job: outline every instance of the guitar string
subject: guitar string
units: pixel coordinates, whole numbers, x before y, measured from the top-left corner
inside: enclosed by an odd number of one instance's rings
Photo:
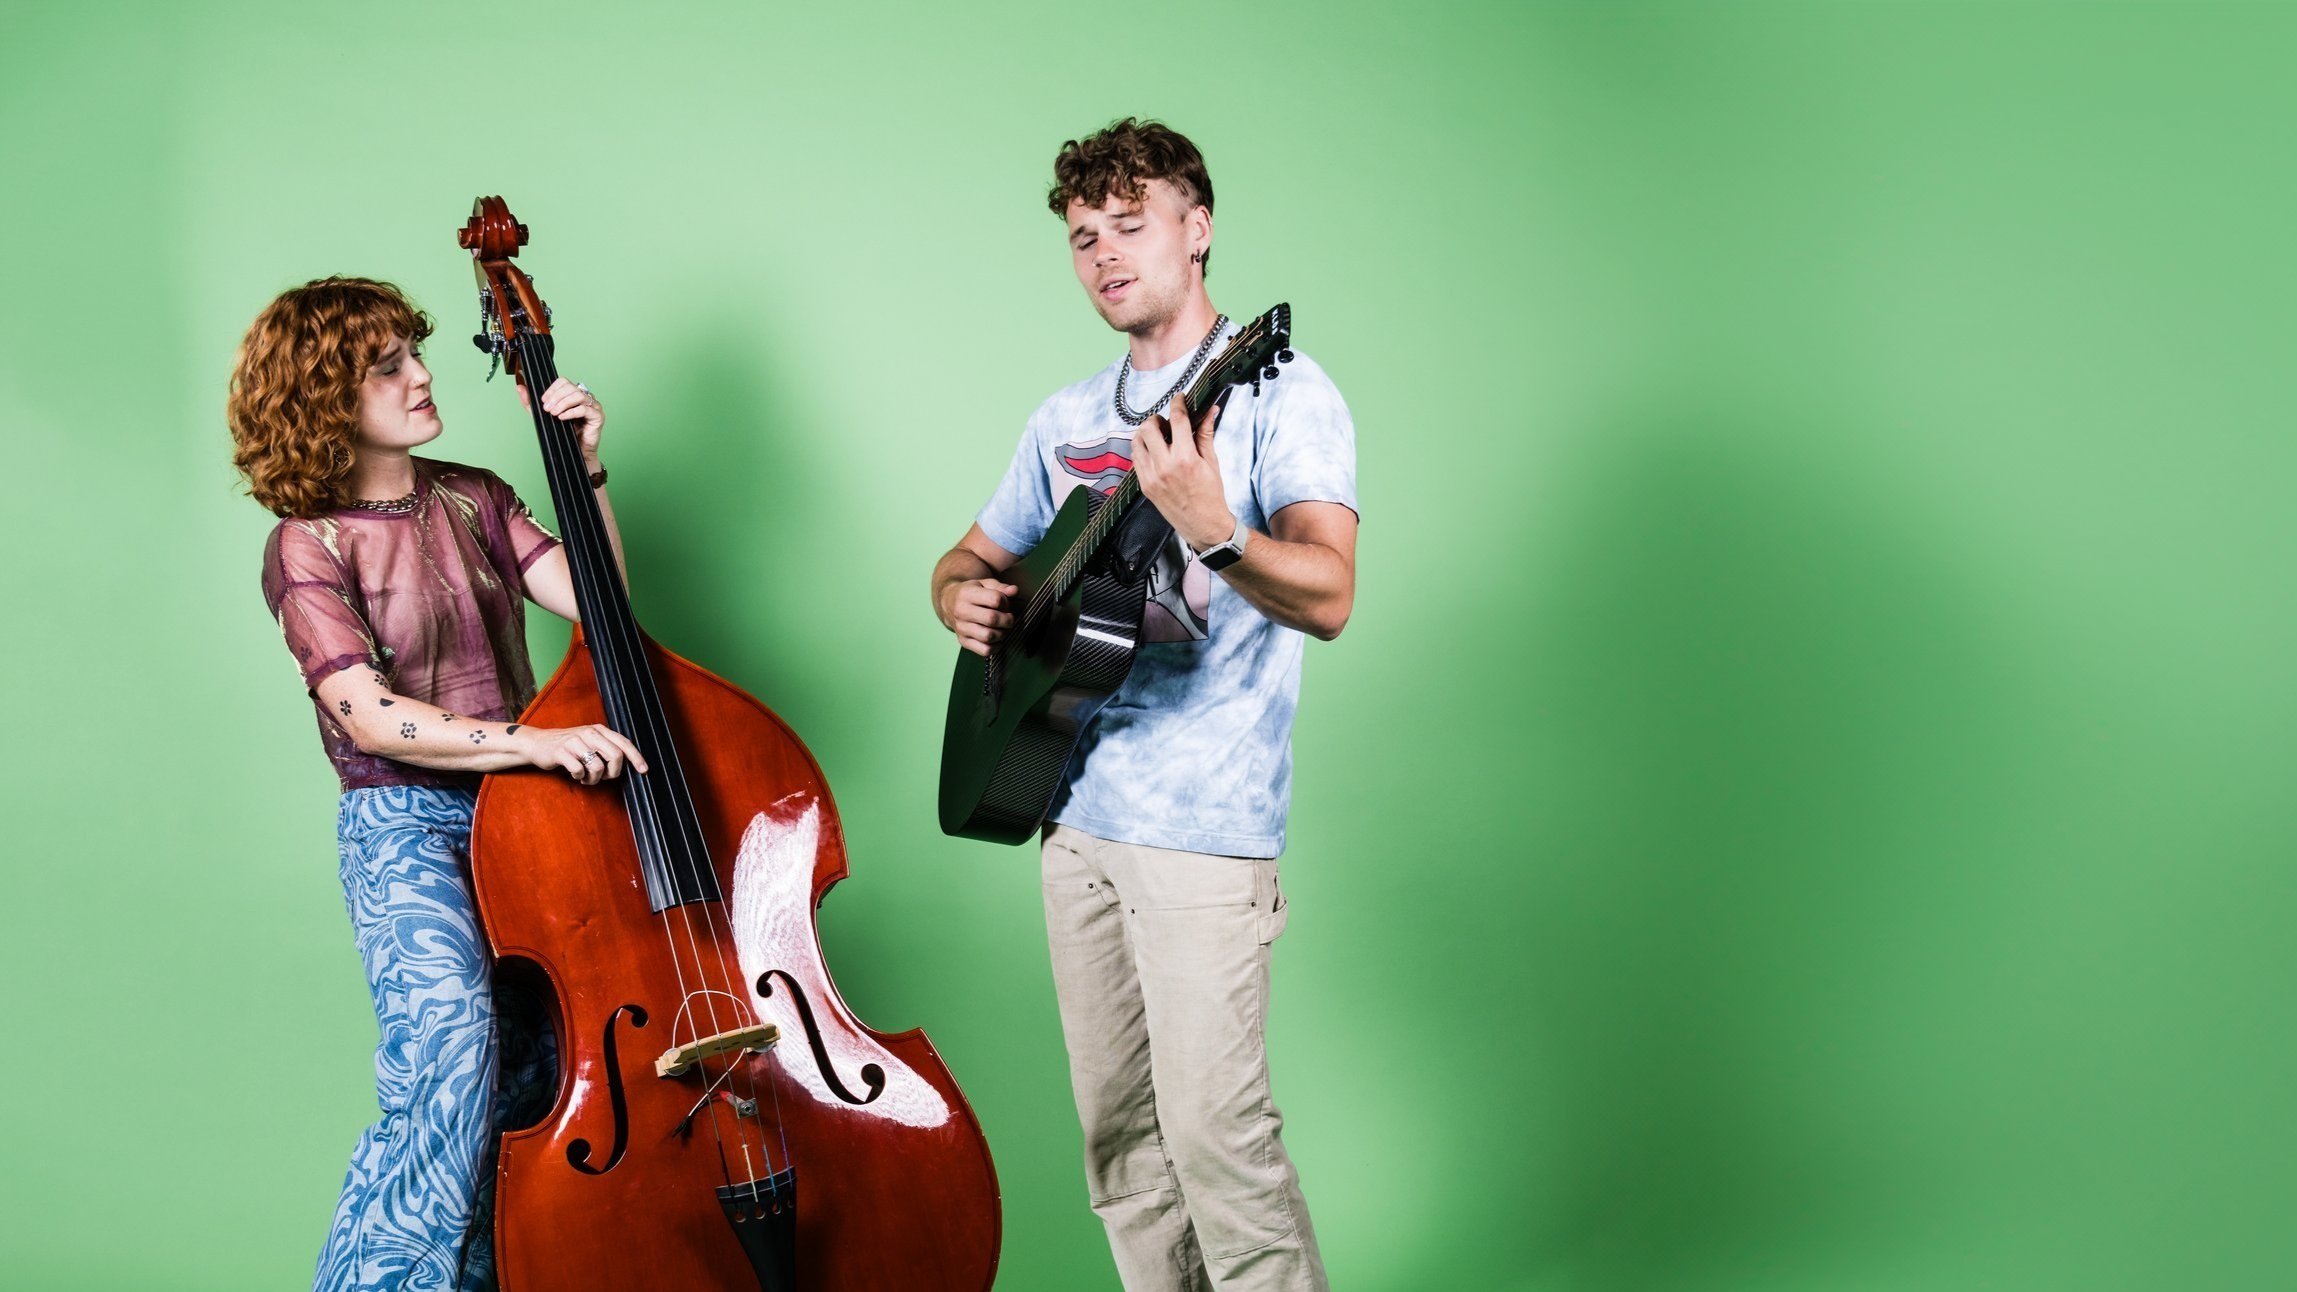
[[[1041,586],[1028,609],[1026,617],[1032,623],[1050,602],[1061,598],[1051,595],[1059,588],[1065,597],[1065,584],[1074,578],[1077,568],[1117,525],[1116,516],[1130,506],[1140,492],[1137,467],[1130,467],[1108,496],[1109,500],[1096,514],[1056,567],[1056,575]],[[1264,322],[1257,318],[1226,348],[1221,356],[1183,397],[1184,403],[1193,415],[1214,388],[1219,373],[1230,365],[1231,357],[1258,340],[1256,334]]]
[[[1108,501],[1098,510],[1034,594],[1015,626],[998,644],[995,663],[1003,664],[1027,629],[1034,627],[1047,607],[1064,599],[1077,570],[1117,526],[1116,515],[1128,508],[1135,499],[1122,495],[1139,493],[1137,467],[1130,467],[1107,496]],[[1267,320],[1265,315],[1246,326],[1183,399],[1192,416],[1216,388],[1215,378],[1230,365],[1231,357],[1257,343]]]

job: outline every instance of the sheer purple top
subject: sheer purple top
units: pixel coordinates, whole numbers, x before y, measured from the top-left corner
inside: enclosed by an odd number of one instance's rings
[[[261,587],[313,699],[323,746],[346,790],[388,785],[476,786],[479,774],[430,769],[362,752],[315,692],[323,679],[348,666],[374,669],[390,691],[475,719],[510,721],[534,698],[535,686],[524,634],[524,573],[558,543],[503,480],[483,469],[415,457],[416,503],[409,512],[385,512],[353,505],[314,518],[282,520],[266,543]]]

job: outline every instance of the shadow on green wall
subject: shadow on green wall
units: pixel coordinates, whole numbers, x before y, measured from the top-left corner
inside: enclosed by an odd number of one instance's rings
[[[806,632],[825,602],[808,594],[800,557],[830,538],[825,512],[830,479],[803,450],[794,415],[776,393],[789,387],[769,359],[766,341],[737,326],[712,327],[662,351],[659,360],[641,367],[653,388],[630,402],[646,409],[646,425],[627,429],[630,439],[644,438],[643,468],[615,498],[625,533],[644,536],[632,544],[630,573],[635,607],[647,628],[664,646],[741,685],[780,713],[820,692],[826,660]]]

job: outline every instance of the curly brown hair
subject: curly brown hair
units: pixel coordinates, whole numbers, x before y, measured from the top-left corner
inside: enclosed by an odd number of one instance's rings
[[[257,316],[235,356],[226,411],[235,447],[233,461],[255,500],[279,516],[307,518],[330,510],[344,502],[343,488],[353,467],[361,387],[370,368],[399,336],[418,344],[433,331],[433,322],[392,283],[332,275],[283,292]]]
[[[1201,205],[1210,213],[1213,208],[1213,189],[1201,153],[1187,137],[1158,122],[1126,117],[1081,140],[1066,141],[1054,161],[1054,182],[1048,194],[1048,206],[1055,215],[1065,217],[1070,204],[1076,200],[1098,208],[1114,193],[1136,203],[1144,198],[1146,180],[1163,179],[1178,189],[1186,205]],[[1201,261],[1209,274],[1209,248]]]

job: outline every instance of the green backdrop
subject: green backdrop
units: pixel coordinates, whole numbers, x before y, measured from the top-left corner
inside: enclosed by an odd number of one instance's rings
[[[830,965],[866,1020],[929,1027],[988,1128],[1005,1191],[1004,1289],[1115,1287],[1082,1187],[1030,854],[940,837],[930,793],[950,644],[925,606],[926,571],[988,492],[1034,402],[1118,353],[1077,289],[1042,194],[1057,144],[1125,112],[1161,116],[1202,143],[1219,189],[1217,302],[1240,313],[1283,299],[1356,412],[1365,521],[1356,620],[1307,664],[1271,1051],[1288,1134],[1342,1289],[2259,1289],[2297,1285],[2292,749],[2291,128],[2297,9],[2260,6],[651,6],[12,5],[0,43],[0,425],[5,428],[5,1063],[0,1065],[0,1283],[27,1290],[300,1288],[370,1097],[371,1022],[333,871],[332,780],[256,582],[267,515],[234,490],[220,408],[233,343],[275,290],[332,271],[392,277],[434,311],[443,456],[489,464],[544,498],[525,419],[459,339],[476,317],[467,261],[451,239],[474,194],[502,192],[535,233],[524,260],[558,310],[563,368],[601,390],[638,611],[661,640],[755,691],[809,739],[839,794],[855,869],[821,914]]]

